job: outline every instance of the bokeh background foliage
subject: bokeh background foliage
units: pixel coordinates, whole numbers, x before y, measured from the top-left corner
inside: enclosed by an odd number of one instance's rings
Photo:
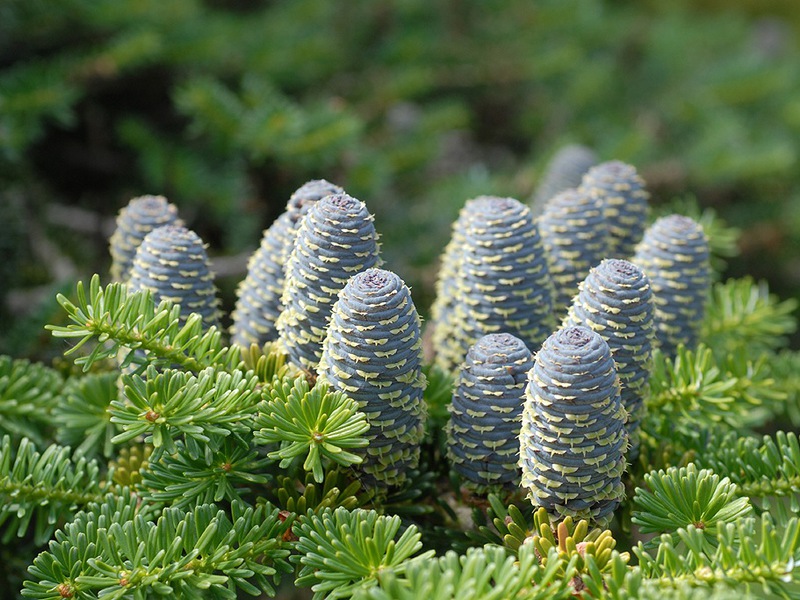
[[[324,2],[320,0],[6,0],[0,3],[0,205],[3,332],[0,350],[19,356],[42,354],[41,323],[57,320],[53,289],[108,269],[106,240],[116,212],[133,196],[149,193],[168,195],[219,261],[223,294],[228,310],[248,252],[256,248],[262,231],[282,209],[291,192],[308,179],[323,177],[342,185],[375,213],[387,264],[410,284],[423,316],[430,304],[437,257],[449,237],[449,227],[466,199],[485,193],[528,199],[554,151],[566,143],[586,143],[604,160],[615,158],[635,164],[647,181],[656,205],[689,193],[743,231],[740,257],[729,265],[730,275],[750,274],[769,279],[773,292],[796,296],[800,283],[800,194],[800,13],[791,2],[602,2],[598,0],[421,0]]]

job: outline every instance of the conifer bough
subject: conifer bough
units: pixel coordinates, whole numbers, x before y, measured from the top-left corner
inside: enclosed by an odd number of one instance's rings
[[[624,455],[628,439],[625,429],[626,413],[621,404],[619,382],[610,349],[601,336],[586,327],[563,327],[547,339],[537,354],[529,376],[520,435],[520,466],[522,470],[521,485],[529,490],[529,497],[534,504],[543,507],[558,519],[568,516],[592,520],[606,525],[625,493],[621,478],[626,466]]]
[[[511,484],[517,486],[519,482],[518,462],[520,422],[528,373],[534,361],[531,353],[522,341],[510,333],[485,335],[472,346],[458,375],[450,407],[450,420],[447,428],[448,440],[448,457],[455,471],[465,479],[465,483],[479,491],[488,486]]]
[[[606,259],[592,269],[583,282],[564,322],[564,326],[584,326],[598,333],[609,344],[621,385],[621,401],[628,414],[627,430],[630,440],[629,458],[635,457],[638,450],[640,423],[643,417],[644,403],[649,393],[649,382],[654,334],[654,307],[652,291],[648,277],[639,267],[629,261],[617,259]]]
[[[647,223],[649,194],[645,187],[645,183],[633,166],[617,160],[601,163],[589,169],[583,177],[580,187],[582,191],[600,202],[606,219],[609,232],[609,250],[608,257],[629,259],[636,245],[641,239]]]
[[[121,209],[116,219],[116,228],[110,239],[110,251],[112,262],[110,269],[112,280],[123,282],[129,278],[136,252],[147,234],[156,228],[168,225],[182,225],[176,206],[168,202],[166,198],[162,196],[146,195],[131,199],[127,205]]]
[[[369,429],[365,435],[369,441],[369,446],[359,451],[364,459],[359,468],[366,474],[366,482],[387,486],[405,482],[407,471],[417,466],[426,416],[426,408],[423,397],[426,381],[421,369],[422,355],[419,318],[408,288],[396,274],[382,269],[373,268],[356,274],[342,290],[334,307],[318,370],[319,379],[358,402],[360,411],[366,414]]]
[[[642,240],[637,246],[633,261],[643,269],[650,279],[653,290],[655,306],[656,337],[659,348],[668,357],[674,357],[679,344],[683,344],[690,350],[696,346],[705,313],[705,305],[711,283],[709,244],[701,225],[689,217],[674,214],[657,219],[647,230]]]
[[[299,221],[312,205],[327,195],[343,193],[342,188],[325,180],[311,180],[296,190],[292,195],[284,211],[263,234],[260,246],[249,259],[247,275],[238,288],[236,305],[232,315],[232,342],[245,348],[254,343],[259,346],[278,337],[275,324],[283,308],[281,301],[284,286],[286,261],[292,250]]]
[[[332,309],[340,291],[352,276],[364,270],[380,265],[378,238],[372,216],[363,202],[344,193],[327,196],[312,205],[301,221],[286,269],[286,278],[282,302],[285,307],[276,324],[279,335],[278,342],[288,355],[291,362],[300,368],[313,372],[318,365]]]

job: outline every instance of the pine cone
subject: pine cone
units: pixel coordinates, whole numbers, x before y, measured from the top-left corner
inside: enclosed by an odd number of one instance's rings
[[[531,201],[532,212],[536,216],[542,214],[546,204],[552,197],[565,190],[578,187],[585,173],[599,161],[593,150],[585,146],[577,144],[570,144],[559,149],[549,160]]]
[[[320,358],[330,315],[339,292],[353,275],[368,268],[378,266],[380,261],[378,239],[371,216],[363,202],[343,193],[327,196],[311,206],[300,223],[293,250],[287,262],[284,290],[281,300],[285,308],[276,322],[279,344],[289,356],[290,362],[307,371],[315,371]]]
[[[457,377],[452,402],[449,408],[450,418],[447,428],[448,440],[448,457],[455,471],[465,478],[467,485],[479,492],[490,486],[509,484],[519,486],[518,460],[520,424],[528,373],[533,364],[532,354],[522,341],[509,333],[485,335],[472,346]]]
[[[579,189],[601,202],[609,232],[609,252],[607,257],[629,259],[633,253],[635,246],[641,239],[647,223],[649,194],[645,187],[645,183],[633,166],[619,161],[609,161],[593,166],[584,176]]]
[[[299,221],[313,203],[328,195],[342,193],[342,188],[324,180],[312,180],[297,189],[292,195],[284,211],[263,234],[260,246],[249,259],[247,275],[237,289],[237,300],[232,316],[231,334],[233,343],[246,348],[253,344],[260,346],[278,338],[275,323],[283,308],[281,301],[285,278],[284,268],[293,246]]]
[[[548,258],[551,278],[554,284],[556,297],[555,302],[556,312],[561,315],[565,313],[577,292],[579,282],[585,278],[592,267],[596,265],[608,254],[608,226],[600,201],[579,190],[569,189],[558,194],[549,200],[538,223],[542,239]]]
[[[124,282],[129,278],[136,252],[147,234],[156,228],[168,225],[182,225],[176,206],[168,202],[166,197],[147,195],[131,199],[128,204],[120,210],[116,220],[116,228],[110,239],[110,252],[112,260],[110,271],[111,276],[114,281]]]
[[[629,463],[638,455],[640,435],[640,425],[643,415],[645,401],[649,392],[649,380],[651,369],[652,348],[655,340],[653,295],[649,279],[639,267],[628,261],[616,259],[606,259],[594,268],[580,285],[580,291],[574,301],[564,322],[564,327],[584,326],[598,333],[609,344],[621,385],[621,401],[628,415],[627,430],[630,444],[628,452]]]
[[[469,348],[480,338],[491,333],[510,333],[519,338],[530,348],[537,348],[553,328],[553,293],[546,256],[538,230],[527,207],[515,199],[485,196],[469,201],[465,207],[464,240],[455,285],[453,315],[448,323],[453,329],[438,335],[443,342],[435,348],[437,354],[436,361],[445,370],[454,371],[463,361]]]
[[[219,311],[219,304],[204,244],[197,234],[180,225],[169,225],[154,229],[146,235],[135,255],[128,285],[129,289],[134,292],[147,289],[153,293],[156,303],[167,299],[181,306],[181,315],[184,319],[192,313],[200,313],[206,326],[218,325]]]
[[[407,471],[417,466],[426,415],[423,397],[426,381],[421,369],[422,355],[420,320],[408,288],[395,273],[372,267],[353,276],[339,294],[334,306],[317,373],[318,381],[326,383],[357,401],[370,426],[367,436],[370,441],[369,446],[361,450],[364,460],[360,468],[366,475],[366,482],[382,486],[403,484]]]
[[[608,344],[596,333],[584,327],[566,327],[552,334],[544,343],[536,356],[527,387],[520,436],[520,465],[522,469],[521,485],[529,490],[529,499],[555,516],[592,519],[599,524],[607,524],[624,494],[624,488],[621,478],[626,466],[624,455],[627,445],[627,435],[625,429],[626,413],[621,403],[619,381]]]
[[[680,343],[690,348],[696,346],[705,310],[705,304],[711,282],[709,244],[701,226],[688,216],[670,215],[656,220],[646,231],[643,239],[637,247],[633,261],[645,271],[650,280],[654,295],[656,334],[657,345],[666,356],[674,356]]]

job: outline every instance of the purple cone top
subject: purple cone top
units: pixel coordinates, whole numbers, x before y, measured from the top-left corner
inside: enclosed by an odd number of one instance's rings
[[[510,333],[519,338],[530,348],[536,348],[553,328],[553,294],[546,257],[538,230],[527,207],[515,199],[484,196],[467,202],[464,215],[464,240],[458,256],[458,267],[455,279],[455,300],[452,307],[453,315],[448,322],[454,329],[434,337],[442,342],[435,347],[438,364],[445,370],[454,371],[463,361],[469,348],[480,338],[491,333]]]
[[[156,228],[167,225],[182,225],[176,206],[168,202],[166,198],[162,196],[147,195],[131,199],[127,205],[121,209],[116,219],[116,228],[110,239],[110,251],[112,262],[110,270],[113,281],[125,282],[130,277],[130,273],[136,252],[147,234]]]
[[[640,423],[643,417],[644,404],[649,391],[649,382],[654,334],[654,304],[650,281],[640,267],[628,261],[617,259],[606,259],[593,269],[580,285],[580,291],[574,300],[563,326],[584,326],[598,333],[609,344],[621,386],[621,401],[628,414],[627,430],[630,442],[628,457],[630,462],[638,453]]]
[[[656,338],[658,347],[668,356],[674,356],[680,343],[691,349],[696,346],[705,312],[705,304],[711,282],[709,244],[701,226],[688,216],[670,215],[657,220],[647,230],[641,242],[637,247],[633,261],[645,271],[652,285],[655,307]]]
[[[218,325],[219,304],[204,244],[197,234],[180,225],[169,225],[154,229],[146,235],[136,253],[128,285],[131,291],[151,290],[156,302],[167,300],[180,305],[182,319],[193,313],[201,314],[205,326]]]
[[[364,459],[360,467],[366,483],[383,487],[402,484],[409,470],[417,466],[427,413],[423,398],[426,381],[421,369],[422,353],[419,316],[413,303],[409,289],[395,273],[373,267],[354,275],[341,291],[334,306],[317,372],[319,380],[344,393],[359,403],[360,411],[366,414],[370,428],[366,435],[370,441],[370,445],[359,451]]]
[[[319,362],[331,312],[341,290],[352,276],[362,271],[379,265],[379,246],[372,216],[363,202],[343,193],[326,196],[311,206],[300,222],[293,248],[286,266],[284,290],[281,300],[284,308],[276,324],[279,343],[287,353],[291,362],[303,369],[315,371]]]
[[[492,487],[506,485],[518,486],[520,477],[518,465],[520,421],[527,383],[527,374],[533,364],[533,357],[523,341],[509,333],[485,335],[469,349],[464,363],[457,376],[452,402],[449,408],[450,418],[447,428],[448,444],[447,455],[454,469],[463,479],[466,485],[480,492]]]
[[[609,257],[629,259],[633,253],[635,246],[641,239],[646,226],[649,209],[649,194],[645,187],[645,183],[633,166],[619,161],[608,161],[590,168],[584,176],[579,188],[587,194],[601,203],[609,229]]]
[[[578,285],[586,276],[591,268],[602,260],[608,253],[608,225],[600,201],[577,189],[568,189],[558,194],[549,200],[539,221],[539,229],[548,258],[551,277],[554,284],[556,296],[555,303],[557,312],[564,314],[578,291]]]
[[[535,505],[544,507],[556,518],[570,517],[590,519],[599,524],[606,524],[625,493],[621,478],[626,466],[624,455],[627,446],[626,413],[621,403],[619,381],[609,346],[596,332],[584,327],[566,327],[557,331],[546,340],[539,351],[529,374],[519,439],[520,449],[521,485],[529,490],[529,497]]]
[[[297,189],[288,201],[286,209],[263,234],[260,246],[249,259],[247,276],[238,287],[236,305],[232,314],[232,342],[245,348],[254,343],[259,346],[278,338],[276,322],[283,309],[281,301],[285,280],[284,268],[293,246],[299,221],[312,205],[325,196],[343,192],[342,188],[325,180],[312,180]]]

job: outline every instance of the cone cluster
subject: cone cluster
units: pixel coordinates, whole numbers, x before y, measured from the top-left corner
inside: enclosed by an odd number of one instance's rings
[[[284,267],[292,249],[299,222],[311,205],[327,195],[343,193],[342,188],[324,180],[312,180],[297,189],[288,202],[285,210],[263,234],[260,246],[250,257],[246,276],[238,287],[236,304],[232,316],[231,334],[233,343],[246,348],[253,344],[261,345],[278,338],[276,322],[283,309],[281,301],[285,279]]]
[[[371,268],[354,275],[340,292],[333,309],[317,372],[319,381],[328,383],[333,389],[342,391],[359,403],[361,412],[365,412],[370,428],[366,435],[370,444],[360,451],[364,460],[360,467],[368,484],[383,486],[398,485],[405,481],[407,472],[418,464],[426,414],[423,397],[426,381],[422,371],[422,349],[419,317],[408,288],[395,273],[382,269]]]
[[[555,288],[555,304],[557,313],[564,314],[578,290],[578,285],[586,276],[592,267],[597,264],[608,254],[608,225],[600,201],[577,189],[568,189],[556,195],[549,200],[538,222],[542,239],[549,261],[550,274]]]
[[[634,166],[616,160],[601,163],[589,169],[583,177],[580,188],[583,192],[599,201],[603,210],[609,232],[609,241],[607,257],[628,259],[633,254],[635,246],[641,239],[647,224],[649,194],[646,189],[644,180],[639,176]]]
[[[688,216],[670,215],[658,219],[647,229],[641,242],[637,247],[633,261],[645,271],[650,279],[654,296],[657,346],[668,356],[674,356],[680,343],[691,349],[696,345],[705,310],[705,304],[711,282],[708,241],[701,226]]]
[[[182,225],[176,206],[168,202],[164,196],[145,195],[131,199],[127,205],[121,209],[116,219],[116,228],[109,241],[112,261],[110,269],[111,278],[115,281],[124,282],[130,277],[130,273],[136,252],[147,234],[156,228],[168,225]]]
[[[606,259],[593,268],[583,282],[564,322],[565,327],[584,326],[598,333],[607,343],[612,354],[621,387],[621,402],[628,415],[627,430],[630,443],[628,453],[629,463],[638,453],[640,434],[640,424],[643,417],[644,404],[649,392],[649,380],[655,331],[653,295],[649,279],[639,267],[628,261],[617,259]]]
[[[509,333],[486,335],[478,340],[468,351],[465,362],[457,375],[447,428],[448,444],[447,455],[455,471],[461,475],[467,485],[481,491],[490,486],[511,484],[519,485],[518,465],[520,421],[529,371],[533,364],[533,357],[523,341]]]
[[[168,225],[154,229],[146,235],[135,255],[128,283],[130,291],[150,290],[157,302],[168,300],[180,305],[182,319],[193,313],[201,314],[205,326],[217,325],[219,316],[219,303],[204,243],[197,234],[181,225]]]
[[[438,364],[444,369],[452,372],[460,365],[470,347],[486,334],[507,332],[520,338],[529,348],[536,348],[553,328],[553,293],[547,260],[539,233],[528,208],[516,199],[490,196],[482,196],[468,202],[464,210],[464,240],[455,259],[458,263],[455,280],[453,312],[450,323],[455,329],[438,335],[439,345],[435,347]]]
[[[293,248],[287,262],[283,295],[281,301],[285,308],[277,320],[278,342],[288,355],[290,362],[303,369],[314,372],[319,362],[331,312],[340,292],[350,278],[361,271],[379,265],[379,246],[372,216],[363,202],[346,194],[342,193],[327,196],[312,205],[300,222]]]
[[[621,480],[626,464],[624,456],[627,447],[626,414],[621,402],[619,381],[609,346],[600,335],[585,327],[566,327],[557,331],[546,340],[537,354],[529,376],[520,434],[520,466],[522,470],[521,485],[529,490],[529,497],[534,504],[542,506],[557,518],[568,516],[591,519],[600,524],[607,523],[624,495],[624,487]]]

